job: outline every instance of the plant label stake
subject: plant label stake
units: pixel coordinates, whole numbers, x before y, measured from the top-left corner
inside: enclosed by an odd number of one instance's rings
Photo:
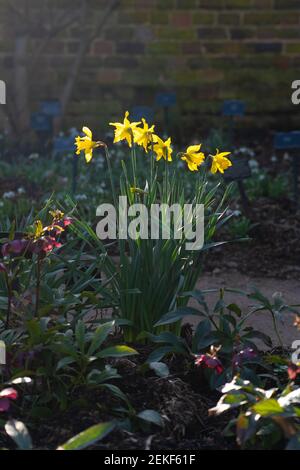
[[[238,186],[239,191],[243,208],[245,213],[248,214],[250,207],[249,199],[248,199],[243,181],[245,179],[251,177],[251,172],[247,158],[236,157],[231,157],[231,161],[233,158],[234,160],[233,166],[228,169],[224,175],[224,179],[229,182],[230,181],[236,181]],[[229,123],[229,133],[230,141],[233,142],[235,134],[235,118],[239,117],[243,117],[245,115],[246,107],[245,102],[238,100],[224,100],[222,110],[222,115],[230,118]]]
[[[72,165],[72,195],[75,196],[77,189],[78,171],[78,155],[74,154],[73,156]]]
[[[43,113],[39,112],[36,112],[31,114],[31,127],[36,133],[38,137],[40,146],[42,151],[46,150],[45,149],[45,143],[53,133],[53,125],[52,118],[49,116]]]
[[[32,113],[31,118],[31,128],[37,132],[47,133],[51,133],[52,131],[52,120],[49,116],[45,114],[40,112],[35,112],[37,113]]]
[[[274,143],[274,148],[277,150],[291,150],[293,161],[292,165],[293,169],[293,178],[294,196],[294,200],[296,211],[299,204],[299,182],[300,166],[299,157],[296,153],[300,148],[300,131],[293,131],[291,132],[280,132],[275,134]]]
[[[163,108],[164,112],[165,130],[166,134],[170,133],[169,132],[170,116],[170,108],[176,105],[177,100],[176,93],[174,92],[161,92],[163,93],[158,93],[156,96],[156,100],[155,100],[157,105]]]
[[[229,136],[232,142],[234,140],[235,128],[235,118],[244,116],[246,111],[246,107],[245,102],[244,102],[240,100],[226,100],[223,102],[222,111],[222,115],[229,118]]]
[[[243,180],[251,177],[251,171],[247,157],[237,155],[239,156],[229,156],[229,157],[233,164],[232,167],[228,168],[224,174],[224,181],[229,182],[236,181],[239,191],[243,208],[246,215],[249,214],[250,204],[244,185]]]

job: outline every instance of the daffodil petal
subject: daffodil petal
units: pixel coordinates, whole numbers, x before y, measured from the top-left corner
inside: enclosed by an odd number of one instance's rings
[[[92,139],[92,131],[87,127],[85,125],[82,129],[83,133],[87,135],[86,136],[90,139]]]
[[[198,144],[200,145],[193,145],[188,147],[187,149],[187,153],[196,153],[200,151],[202,144]]]

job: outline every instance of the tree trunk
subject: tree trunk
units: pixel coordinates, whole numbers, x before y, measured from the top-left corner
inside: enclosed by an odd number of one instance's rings
[[[29,87],[28,78],[28,44],[29,42],[27,34],[23,34],[16,37],[15,43],[14,60],[14,112],[16,118],[17,132],[22,141],[26,139],[26,135],[30,130],[30,113],[28,91],[28,85]]]

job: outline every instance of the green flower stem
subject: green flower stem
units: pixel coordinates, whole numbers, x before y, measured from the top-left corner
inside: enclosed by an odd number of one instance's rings
[[[136,172],[137,174],[136,167],[136,148],[134,143],[132,143],[132,162],[133,180],[133,184],[134,188],[137,188],[137,183]]]
[[[107,164],[110,180],[111,188],[112,190],[113,200],[115,207],[116,209],[117,207],[117,200],[116,195],[114,182],[112,170],[109,151],[107,146],[105,144],[105,152]]]
[[[36,269],[37,275],[36,273],[37,278],[36,283],[36,293],[35,312],[35,317],[40,319],[39,309],[40,297],[40,290],[41,272],[41,258],[39,254],[38,256]]]
[[[152,188],[153,182],[154,164],[154,157],[155,159],[154,152],[154,144],[152,139],[151,141],[151,147],[150,164],[150,188]]]
[[[12,284],[8,274],[6,272],[5,275],[5,279],[7,290],[8,296],[7,313],[6,317],[5,328],[8,328],[11,314],[12,297],[13,295],[12,288]]]

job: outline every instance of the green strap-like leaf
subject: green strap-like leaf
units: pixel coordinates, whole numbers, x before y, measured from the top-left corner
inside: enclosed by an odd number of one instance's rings
[[[59,446],[57,450],[78,450],[83,449],[91,445],[107,436],[114,428],[115,424],[111,422],[101,423],[93,426],[80,433],[69,440],[63,445]]]

